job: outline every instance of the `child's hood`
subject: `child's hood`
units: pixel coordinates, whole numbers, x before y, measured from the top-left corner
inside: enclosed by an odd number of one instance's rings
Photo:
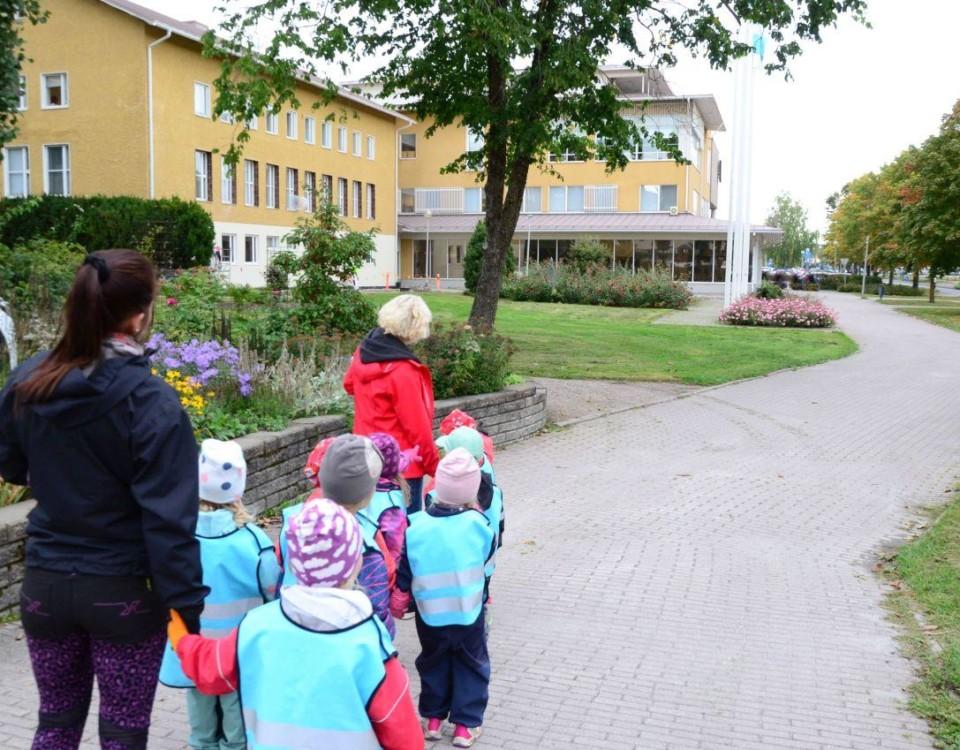
[[[206,538],[221,537],[231,533],[237,529],[237,525],[232,511],[228,509],[220,509],[213,511],[201,511],[198,515],[196,534],[197,536]]]
[[[302,586],[300,583],[284,589],[281,600],[282,611],[294,622],[302,627],[319,632],[332,632],[349,628],[370,617],[373,612],[371,602],[362,591]]]

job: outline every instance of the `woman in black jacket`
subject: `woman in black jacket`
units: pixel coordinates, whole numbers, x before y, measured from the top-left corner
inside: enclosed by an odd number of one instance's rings
[[[0,396],[0,475],[8,482],[30,485],[38,506],[28,516],[25,577],[21,595],[21,615],[40,696],[39,724],[33,748],[78,748],[96,675],[100,692],[99,735],[104,748],[145,749],[165,635],[168,608],[177,610],[193,632],[199,632],[199,617],[207,590],[202,583],[199,548],[194,536],[198,510],[197,449],[189,420],[173,390],[153,374],[141,343],[149,324],[155,289],[155,272],[147,259],[130,250],[109,250],[88,255],[78,271],[65,306],[63,335],[52,351],[37,356],[14,371]]]

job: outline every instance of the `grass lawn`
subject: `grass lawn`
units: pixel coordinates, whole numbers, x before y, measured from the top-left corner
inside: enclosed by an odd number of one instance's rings
[[[513,370],[522,375],[575,379],[670,381],[701,385],[711,385],[763,374],[780,369],[813,364],[845,356],[857,350],[853,341],[838,331],[663,325],[650,325],[666,311],[658,310],[501,301],[498,309],[497,332],[512,339],[517,350],[513,360]],[[472,299],[464,295],[445,293],[423,295],[439,322],[461,322],[467,319]],[[372,294],[376,304],[383,304],[391,293]]]
[[[930,722],[934,735],[948,748],[960,748],[960,584],[960,499],[951,502],[928,531],[899,550],[886,572],[894,588],[890,600],[893,611],[905,627],[903,641],[908,655],[919,661],[919,678],[911,688],[911,709]],[[914,617],[913,612],[921,613],[921,620]]]
[[[960,332],[960,298],[952,297],[940,297],[932,305],[924,299],[905,304],[902,300],[893,301],[885,300],[883,304],[891,304],[899,311],[938,325]]]

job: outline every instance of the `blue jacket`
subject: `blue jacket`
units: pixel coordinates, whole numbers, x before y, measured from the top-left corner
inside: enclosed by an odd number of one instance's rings
[[[26,566],[55,571],[103,576],[147,576],[166,607],[178,610],[192,630],[196,628],[206,589],[202,581],[199,545],[194,536],[198,511],[198,451],[190,421],[173,389],[151,373],[149,359],[143,355],[103,359],[88,377],[78,368],[67,373],[49,400],[14,409],[13,385],[24,380],[45,359],[45,353],[31,359],[13,372],[0,396],[0,475],[8,482],[30,486],[37,505],[27,520]]]

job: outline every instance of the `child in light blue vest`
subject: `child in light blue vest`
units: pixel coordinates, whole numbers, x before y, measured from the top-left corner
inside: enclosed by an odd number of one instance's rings
[[[204,584],[210,588],[201,617],[201,631],[204,636],[215,638],[224,636],[236,627],[248,611],[275,598],[280,569],[271,541],[252,521],[242,502],[246,478],[246,465],[241,447],[234,441],[205,440],[202,444],[199,465],[200,510],[196,534],[200,544]],[[243,750],[247,746],[238,692],[217,696],[206,696],[197,691],[193,682],[185,676],[175,652],[168,647],[161,666],[160,682],[171,687],[187,688],[187,705],[190,728],[189,746],[193,750]]]

